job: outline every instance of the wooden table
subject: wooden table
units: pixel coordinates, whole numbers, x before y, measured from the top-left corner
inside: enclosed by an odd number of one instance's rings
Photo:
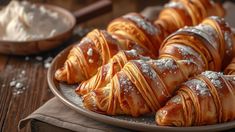
[[[0,131],[9,132],[13,132],[17,131],[17,127],[19,120],[25,117],[31,113],[43,104],[48,100],[54,96],[50,91],[47,82],[46,76],[47,70],[44,66],[44,61],[49,57],[53,57],[60,51],[65,47],[71,43],[71,41],[54,50],[36,55],[28,56],[0,55]],[[148,2],[145,0],[113,0],[113,12],[106,14],[82,24],[81,26],[90,28],[99,27],[105,27],[109,21],[116,17],[132,11],[141,11],[145,7],[151,5],[156,5],[161,2],[154,0],[148,0]],[[58,5],[67,9],[71,11],[81,8],[95,1],[95,0],[57,0],[32,0],[35,2],[41,2]],[[22,90],[22,93],[17,92],[15,87],[9,86],[13,84],[14,80],[17,80],[14,82],[18,82],[22,83],[26,90]],[[31,131],[29,126],[25,128],[24,127],[23,131]],[[2,2],[2,4],[7,2]],[[43,57],[43,60],[40,59]]]

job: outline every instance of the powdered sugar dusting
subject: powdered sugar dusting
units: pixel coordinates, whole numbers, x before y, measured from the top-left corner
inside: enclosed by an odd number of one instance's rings
[[[227,31],[224,33],[224,37],[227,47],[226,54],[230,54],[232,52],[233,46],[232,34]]]
[[[183,31],[190,32],[197,34],[205,39],[215,48],[217,48],[217,44],[218,45],[214,37],[212,36],[211,36],[205,32],[203,31],[205,30],[201,30],[193,27],[186,27],[188,28],[184,28],[179,31]]]
[[[94,55],[93,54],[93,49],[91,48],[90,47],[87,51],[87,55],[90,56]]]
[[[89,59],[88,62],[90,63],[94,63],[94,60],[93,59]]]
[[[137,62],[141,65],[140,69],[145,75],[154,80],[156,79],[156,72],[154,70],[149,64],[142,60],[138,61]]]
[[[151,60],[151,63],[157,67],[158,67],[160,71],[169,70],[171,71],[177,68],[178,68],[178,67],[174,61],[173,59],[169,58],[163,58],[161,59],[155,60]]]
[[[165,8],[173,8],[184,9],[184,8],[183,4],[179,1],[172,1],[164,5]]]
[[[155,35],[158,31],[151,23],[147,21],[140,17],[141,16],[126,14],[128,15],[123,16],[123,18],[125,18],[135,22],[138,26],[145,30],[148,34],[153,35]]]
[[[200,24],[197,26],[195,26],[195,28],[200,30],[206,33],[208,37],[208,39],[210,39],[211,44],[217,49],[219,45],[216,40],[216,39],[218,36],[216,30],[211,26],[207,24]]]
[[[110,63],[107,64],[101,67],[102,72],[102,76],[104,76],[105,77],[109,71],[110,67]]]
[[[196,57],[199,57],[199,54],[196,52],[190,47],[185,45],[175,44],[174,46],[178,48],[180,54],[184,55],[182,56],[192,55]]]
[[[93,44],[91,39],[87,37],[84,37],[80,42],[79,44],[89,43]]]
[[[199,92],[196,93],[198,94],[196,95],[201,95],[202,96],[207,95],[211,96],[209,89],[207,87],[206,83],[200,80],[196,79],[193,79],[188,81],[184,84],[187,86],[191,89],[193,89]]]
[[[121,74],[118,74],[120,86],[122,90],[123,88],[124,94],[124,95],[129,93],[130,92],[134,92],[135,90],[135,88],[134,83],[133,85],[131,81],[127,76],[123,75],[125,74],[121,72]]]
[[[180,96],[177,95],[173,97],[169,100],[172,102],[178,104],[180,104],[181,100]]]
[[[212,82],[212,84],[217,88],[222,88],[222,84],[220,80],[221,75],[223,74],[221,73],[210,71],[206,71],[201,74],[205,76]]]
[[[219,22],[221,24],[225,22],[224,20],[225,19],[218,16],[210,16],[209,18],[214,20],[215,21]]]
[[[136,50],[135,49],[131,49],[131,50],[126,51],[126,53],[131,55],[132,56],[138,56],[138,54]]]

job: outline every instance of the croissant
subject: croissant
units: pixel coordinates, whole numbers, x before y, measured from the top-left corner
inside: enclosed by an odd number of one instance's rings
[[[183,53],[186,51],[182,48],[179,49],[174,47],[179,47],[178,44],[179,43],[190,46],[191,47],[198,53],[199,53],[203,60],[204,64],[203,69],[207,69],[215,71],[220,71],[222,67],[226,66],[231,60],[233,55],[234,47],[233,33],[232,33],[231,29],[224,19],[216,16],[213,16],[206,19],[200,24],[196,26],[183,28],[181,29],[169,36],[161,46],[160,51],[160,58],[163,57],[172,57],[175,59],[187,59],[185,55],[181,56],[176,55],[177,50],[176,49],[180,50],[184,50]],[[194,59],[194,60],[198,62],[199,61]],[[197,43],[197,45],[194,44]]]
[[[139,116],[145,114],[154,112],[157,110],[171,97],[175,90],[175,86],[187,80],[188,77],[193,75],[198,72],[197,66],[194,62],[187,60],[182,60],[176,61],[170,58],[162,58],[164,59],[146,61],[140,60],[134,60],[130,61],[118,72],[114,76],[107,85],[96,89],[88,93],[83,96],[83,105],[87,108],[93,111],[104,114],[112,115],[123,114],[135,116]],[[177,80],[175,77],[177,74]]]
[[[235,119],[235,75],[222,75],[221,73],[209,71],[206,71],[181,85],[179,90],[178,90],[176,95],[167,102],[165,106],[158,110],[156,114],[156,122],[158,125],[177,126],[192,126],[207,125],[225,122],[231,121]]]
[[[211,17],[204,20],[200,25],[193,27],[188,27],[180,30],[171,35],[165,40],[161,46],[159,58],[171,58],[175,60],[189,60],[194,62],[197,64],[199,71],[211,70],[215,70],[219,71],[221,67],[221,62],[226,53],[226,60],[231,60],[231,56],[232,52],[229,50],[233,50],[229,44],[223,40],[227,39],[232,35],[226,37],[219,32],[227,32],[227,34],[231,34],[230,29],[223,19],[215,17]],[[125,56],[121,57],[120,56],[125,54],[121,54],[114,58],[115,61],[113,61],[104,66],[100,68],[98,73],[90,79],[81,83],[76,90],[77,95],[83,95],[95,89],[97,89],[107,85],[110,80],[116,73],[120,71],[120,70],[128,60],[136,59],[140,59],[142,58],[130,57],[127,60]],[[226,52],[222,50],[230,51],[225,53]]]
[[[112,56],[116,54],[119,50],[118,41],[115,39],[105,31],[103,30],[98,30],[96,29],[91,32],[87,34],[87,36],[82,39],[79,44],[77,44],[73,47],[68,56],[66,62],[65,60],[64,67],[63,67],[57,70],[55,74],[55,78],[60,81],[65,81],[70,84],[79,81],[83,80],[90,77],[94,74],[95,74],[96,68],[103,64],[106,64]]]
[[[104,65],[99,68],[97,73],[91,78],[86,81],[81,82],[77,89],[76,88],[76,93],[79,95],[83,95],[99,87],[105,86],[116,73],[121,70],[126,63],[130,60],[138,60],[140,59],[145,60],[149,60],[150,58],[151,57],[146,57],[139,54],[138,53],[135,49],[131,49],[133,50],[129,50],[125,51],[126,50],[120,51],[114,56],[113,57],[110,61],[110,62],[105,65]]]
[[[55,78],[59,81],[64,81],[68,83],[77,83],[86,80],[90,78],[98,71],[98,67],[102,65],[107,63],[110,58],[120,50],[128,50],[133,49],[129,46],[130,42],[135,44],[131,46],[138,45],[142,48],[149,50],[150,55],[155,57],[157,56],[160,45],[166,36],[183,26],[188,25],[192,25],[192,23],[184,23],[179,26],[175,26],[179,21],[173,17],[171,17],[173,13],[175,17],[176,16],[181,16],[183,13],[188,14],[184,11],[176,11],[175,7],[167,7],[167,8],[162,11],[161,16],[170,16],[166,18],[160,16],[159,19],[163,19],[158,22],[154,25],[139,14],[135,13],[131,13],[124,16],[116,19],[110,23],[107,29],[109,33],[105,33],[106,37],[98,30],[91,31],[94,33],[89,33],[86,38],[95,38],[92,43],[93,43],[97,46],[90,47],[90,43],[86,43],[80,44],[81,42],[76,46],[74,48],[69,55],[67,60],[62,68],[58,69],[55,74]],[[208,4],[208,0],[204,0],[207,2],[199,2],[200,8],[194,12],[202,12],[208,15],[224,15],[224,10],[217,4]],[[97,58],[87,57],[86,53],[90,54],[93,53],[93,49],[98,54],[93,56]],[[191,5],[184,4],[185,8],[187,7],[187,13],[194,9],[186,6],[193,6]],[[193,16],[187,15],[181,21],[190,19]],[[108,40],[114,43],[109,46]],[[172,8],[172,11],[164,11],[170,9]],[[216,10],[218,11],[211,12],[211,10]],[[107,49],[101,49],[106,47]],[[109,40],[106,39],[108,36]],[[113,49],[109,49],[110,47]],[[81,49],[84,48],[85,50]]]
[[[125,36],[141,45],[142,47],[146,47],[148,49],[153,53],[155,53],[155,55],[158,55],[158,51],[161,43],[163,41],[164,37],[162,33],[162,29],[160,29],[160,27],[155,26],[149,21],[139,14],[137,13],[129,13],[125,15],[124,16],[117,18],[110,23],[107,28],[107,31],[110,33],[118,34],[122,36]]]
[[[159,16],[157,20],[155,20],[154,24],[159,26],[162,27],[165,34],[167,36],[177,30],[185,26],[190,26],[197,25],[205,18],[211,16],[218,16],[222,17],[225,15],[225,11],[222,6],[221,4],[213,2],[212,0],[171,0],[170,2],[166,4],[164,10],[160,12]]]

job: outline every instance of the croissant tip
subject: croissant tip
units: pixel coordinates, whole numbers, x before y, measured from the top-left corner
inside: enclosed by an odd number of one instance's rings
[[[166,126],[180,126],[184,125],[184,120],[185,119],[181,118],[183,114],[182,111],[183,113],[182,107],[179,106],[181,105],[174,104],[170,104],[172,105],[168,105],[158,110],[156,114],[155,119],[157,125]]]
[[[76,94],[81,96],[82,95],[80,91],[81,91],[81,89],[80,84],[75,90],[75,92]]]
[[[57,69],[55,73],[55,76],[56,80],[61,81],[66,81],[66,71],[65,73],[64,68],[59,68],[61,69]]]
[[[83,103],[84,107],[92,111],[97,111],[98,107],[97,109],[97,104],[94,98],[94,94],[96,94],[94,92],[90,92],[90,93],[84,95],[82,98]]]

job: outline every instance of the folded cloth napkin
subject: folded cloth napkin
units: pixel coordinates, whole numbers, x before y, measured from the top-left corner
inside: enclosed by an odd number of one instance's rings
[[[20,121],[19,125],[19,129],[23,128],[26,124],[34,119],[59,127],[74,131],[87,132],[105,132],[109,131],[116,132],[130,132],[130,130],[113,126],[100,122],[99,122],[87,117],[80,114],[66,106],[62,103],[55,97],[54,97],[30,115],[24,119]]]
[[[118,131],[126,132],[131,131],[126,129],[113,126],[103,123],[94,120],[80,114],[69,108],[63,104],[57,99],[53,98],[50,100],[30,115],[24,119],[20,121],[19,125],[19,129],[23,128],[26,124],[34,119],[56,126],[70,130],[75,131],[83,131],[81,132],[90,131],[88,132],[96,131],[94,132],[103,131],[111,131],[113,132]],[[231,26],[235,27],[235,21],[234,16],[235,8],[235,4],[234,4],[230,2],[226,2],[224,5],[227,11],[227,15],[226,19],[229,23]],[[152,19],[157,16],[158,13],[161,8],[159,7],[150,7],[143,10],[142,14],[146,17],[150,19]]]

